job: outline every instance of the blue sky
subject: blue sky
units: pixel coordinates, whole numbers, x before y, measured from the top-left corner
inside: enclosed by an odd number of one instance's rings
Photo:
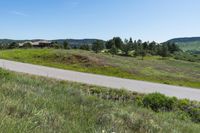
[[[200,0],[0,0],[0,38],[23,39],[31,39],[38,38],[47,39],[70,38],[92,38],[109,39],[114,36],[118,36],[125,38],[133,37],[133,39],[153,40],[161,42],[176,37],[181,37],[200,36]]]

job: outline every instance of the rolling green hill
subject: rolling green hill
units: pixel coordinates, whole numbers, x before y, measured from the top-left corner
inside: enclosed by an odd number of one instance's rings
[[[200,37],[192,37],[190,38],[177,38],[169,40],[168,42],[171,42],[176,44],[184,51],[200,51]]]

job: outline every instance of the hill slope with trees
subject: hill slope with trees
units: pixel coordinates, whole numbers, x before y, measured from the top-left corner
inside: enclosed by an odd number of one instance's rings
[[[169,40],[168,42],[174,43],[178,45],[182,50],[187,51],[200,51],[200,37],[193,37],[189,38],[177,38]]]

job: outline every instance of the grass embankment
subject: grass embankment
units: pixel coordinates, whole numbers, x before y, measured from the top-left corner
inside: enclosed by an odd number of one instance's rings
[[[49,79],[21,74],[13,73],[0,69],[0,106],[1,104],[0,112],[0,132],[13,132],[17,133],[28,132],[61,132],[76,133],[80,132],[84,133],[95,132],[142,132],[161,132],[165,133],[174,132],[195,133],[200,130],[200,125],[191,121],[189,117],[182,112],[178,111],[156,113],[139,105],[140,102],[134,102],[140,95],[123,91],[109,90],[102,88],[73,83],[69,82],[57,81]],[[104,92],[104,99],[99,92],[98,91]],[[121,98],[116,94],[126,94]],[[128,99],[132,97],[132,100],[126,100]]]
[[[140,58],[117,56],[112,57],[112,56],[104,53],[96,54],[91,52],[78,50],[66,50],[44,49],[22,49],[18,50],[10,50],[0,51],[0,58],[18,61],[42,65],[59,68],[91,73],[100,74],[111,76],[141,80],[161,83],[182,86],[192,87],[196,88],[200,88],[200,63],[194,62],[190,62],[177,60],[170,58],[162,59],[161,57],[153,56],[148,56],[143,60]]]

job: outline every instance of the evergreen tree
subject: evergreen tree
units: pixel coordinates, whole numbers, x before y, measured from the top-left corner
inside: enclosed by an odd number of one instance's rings
[[[161,47],[160,56],[165,57],[166,57],[170,54],[169,53],[167,45],[162,45]]]
[[[19,48],[19,44],[15,42],[11,42],[13,43],[9,44],[8,48],[10,49]]]
[[[118,50],[114,44],[109,51],[113,56],[117,54],[118,52]]]
[[[139,39],[137,42],[137,45],[142,45],[142,40]]]
[[[107,41],[105,45],[106,47],[106,49],[111,49],[113,45],[115,45],[114,41],[113,40],[112,38],[111,40]]]
[[[148,49],[150,54],[152,55],[156,55],[157,51],[157,49],[156,42],[154,41],[150,43],[149,44]]]
[[[123,42],[121,38],[119,37],[114,37],[113,39],[114,45],[115,43],[116,48],[121,49],[123,44]]]
[[[129,49],[130,51],[134,50],[134,44],[132,38],[130,38],[128,43],[129,47]]]
[[[50,46],[52,48],[59,49],[63,49],[65,47],[63,45],[59,44],[57,43],[59,42],[52,42]]]
[[[138,47],[135,51],[134,56],[141,56],[142,57],[142,61],[143,60],[147,53],[148,52],[144,49],[143,48],[141,44],[140,47]]]
[[[93,43],[92,48],[92,50],[96,53],[98,53],[104,49],[105,47],[104,43],[101,41],[97,40],[97,41]]]
[[[143,49],[147,50],[148,48],[148,42],[146,42],[142,43],[142,45]]]
[[[0,43],[0,49],[4,49],[3,45],[4,44]]]
[[[133,50],[137,50],[138,49],[138,45],[136,39],[133,44]]]
[[[63,45],[64,49],[71,49],[71,48],[68,42],[66,41],[64,41]]]
[[[81,45],[80,48],[80,49],[89,51],[90,50],[90,46],[87,44],[83,44],[85,45]]]
[[[23,48],[32,48],[32,44],[28,42],[29,43],[25,43],[23,46]]]
[[[121,49],[124,54],[124,55],[128,56],[129,54],[130,49],[131,51],[131,43],[129,43],[129,42],[126,38],[123,44],[122,43]]]
[[[174,43],[172,43],[171,48],[171,53],[175,53],[176,52],[181,51],[179,47]]]

